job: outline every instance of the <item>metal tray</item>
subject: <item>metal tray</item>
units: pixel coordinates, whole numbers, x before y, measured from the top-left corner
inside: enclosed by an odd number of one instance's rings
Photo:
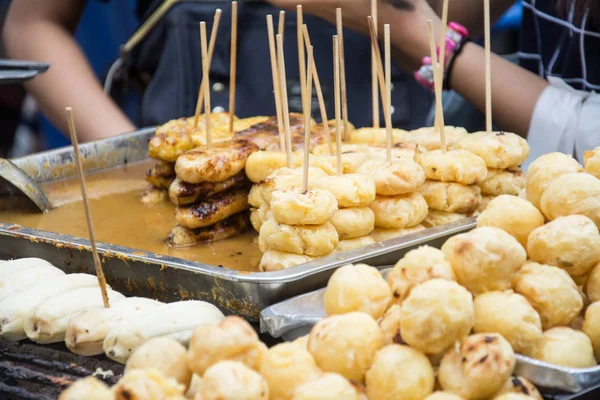
[[[98,242],[98,250],[102,259],[108,283],[125,294],[150,297],[165,301],[173,301],[183,299],[199,299],[211,302],[228,312],[243,316],[252,321],[258,321],[261,310],[282,300],[326,286],[327,280],[336,268],[348,263],[365,262],[375,266],[389,265],[394,263],[406,252],[420,245],[427,244],[439,247],[450,236],[473,229],[476,225],[475,219],[470,218],[447,225],[418,232],[399,238],[322,258],[287,270],[261,273],[243,273],[210,265],[114,245]],[[68,272],[82,272],[95,273],[88,240],[67,235],[26,228],[11,224],[0,223],[0,257],[15,257],[36,256],[46,259]],[[88,171],[100,170],[147,159],[147,143],[154,130],[146,129],[140,131],[81,145],[84,169]],[[11,160],[37,182],[45,182],[75,176],[76,172],[72,148],[68,147]]]

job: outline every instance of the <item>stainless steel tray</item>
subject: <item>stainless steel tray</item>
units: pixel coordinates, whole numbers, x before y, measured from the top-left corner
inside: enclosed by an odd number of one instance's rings
[[[152,297],[165,301],[194,298],[212,302],[225,311],[243,316],[257,322],[261,310],[279,301],[326,286],[327,280],[336,268],[348,263],[365,262],[377,266],[394,264],[404,253],[415,247],[425,244],[439,247],[450,236],[473,229],[476,225],[475,219],[466,219],[445,226],[426,230],[362,248],[325,257],[287,270],[263,273],[243,273],[205,264],[114,245],[98,243],[108,282],[116,289],[127,294]],[[93,273],[93,264],[88,240],[71,236],[0,223],[0,257],[16,257],[35,256],[44,258],[69,272],[82,271]],[[146,159],[148,141],[154,130],[147,129],[82,145],[81,150],[85,171],[100,170]],[[72,148],[64,148],[11,160],[37,182],[46,182],[76,175]]]

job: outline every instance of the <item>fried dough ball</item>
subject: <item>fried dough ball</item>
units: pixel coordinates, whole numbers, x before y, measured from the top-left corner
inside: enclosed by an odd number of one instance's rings
[[[451,237],[442,245],[442,250],[457,276],[457,281],[475,295],[488,291],[510,289],[512,281],[519,269],[526,263],[526,252],[516,239],[501,229],[488,227],[474,229],[469,232]]]
[[[454,222],[462,220],[469,217],[467,214],[459,213],[454,213],[434,210],[430,210],[422,223],[423,227],[430,228],[445,225]]]
[[[302,187],[303,169],[300,167],[292,169],[285,167],[275,171],[264,180],[258,184],[259,192],[265,202],[270,203],[273,191],[286,189],[292,187]],[[322,169],[314,167],[309,167],[308,171],[309,181],[313,179],[328,176]]]
[[[259,209],[251,208],[250,213],[250,222],[255,231],[259,232],[262,225],[262,217],[261,217]]]
[[[384,337],[384,346],[391,344],[405,344],[402,340],[401,333],[401,328],[402,310],[400,306],[396,304],[393,304],[378,321],[380,327],[383,333]]]
[[[335,373],[325,373],[317,380],[309,382],[297,388],[291,400],[359,400],[358,392],[354,387],[347,379],[340,375]]]
[[[287,253],[269,249],[262,256],[259,266],[259,271],[264,272],[271,272],[286,269],[312,261],[314,258],[309,256],[290,253]]]
[[[184,386],[177,383],[175,379],[171,378],[167,378],[155,369],[141,369],[131,371],[123,376],[112,389],[116,400],[162,400],[166,398],[183,398],[184,390]]]
[[[324,295],[324,305],[327,315],[344,314],[355,311],[367,313],[376,319],[381,317],[391,302],[391,292],[385,280],[376,268],[363,264],[349,264],[337,269],[332,275],[328,282]]]
[[[356,173],[362,164],[369,160],[370,156],[368,152],[346,152],[342,154],[342,170],[343,174],[352,174]],[[337,160],[336,165],[337,167]]]
[[[487,176],[483,182],[479,184],[482,194],[490,196],[498,196],[504,194],[518,196],[525,187],[526,185],[526,180],[525,175],[521,169],[518,168],[514,170],[492,169],[488,169]]]
[[[313,357],[308,350],[297,344],[291,343],[283,343],[274,346],[267,351],[262,360],[259,371],[268,383],[271,400],[288,400],[293,398],[294,393],[297,388],[304,384],[318,379],[323,374],[317,366]]]
[[[357,129],[350,133],[348,143],[366,144],[387,144],[387,132],[386,128],[378,128],[369,127]],[[399,129],[392,129],[392,139],[393,143],[402,142],[406,131]]]
[[[301,336],[294,340],[292,343],[300,346],[305,349],[307,349],[308,348],[309,334],[307,334],[302,336]]]
[[[600,234],[598,228],[590,218],[580,215],[571,215],[558,218],[534,230],[529,236],[527,250],[531,260],[540,263],[559,267],[563,269],[573,277],[585,276],[595,265],[600,259]]]
[[[450,392],[436,391],[424,399],[427,400],[464,400],[463,398]]]
[[[376,192],[375,183],[371,177],[359,174],[345,174],[347,175],[324,177],[318,177],[309,181],[310,188],[327,190],[331,192],[337,200],[339,208],[360,207],[366,207],[374,201]]]
[[[420,224],[426,217],[428,210],[427,203],[421,194],[416,192],[411,194],[396,196],[377,196],[374,202],[369,205],[375,216],[375,226],[381,228],[409,228]]]
[[[489,204],[495,197],[496,196],[482,196],[482,199],[480,203],[476,213],[481,213],[486,209]]]
[[[526,178],[526,195],[528,200],[539,209],[541,209],[541,202],[542,196],[552,181],[563,174],[580,172],[584,169],[573,157],[559,152],[554,152],[542,156],[533,161],[528,168]]]
[[[496,395],[494,398],[495,399],[502,395],[511,394],[519,394],[524,395],[537,400],[543,400],[541,395],[537,388],[528,380],[522,377],[518,376],[513,376],[508,379],[500,391]]]
[[[350,312],[352,313],[331,316],[320,321],[312,328],[308,345],[308,349],[315,359],[316,363],[323,371],[339,373],[347,379],[358,382],[362,382],[366,372],[372,362],[376,352],[383,346],[383,334],[377,323],[370,315],[359,312]]]
[[[114,395],[105,383],[94,377],[89,376],[87,377],[76,381],[60,394],[58,400],[83,400],[87,399],[100,400],[114,400]]]
[[[369,150],[372,147],[368,144],[342,143],[341,150],[342,154],[351,153],[363,153],[368,154]],[[332,142],[332,149],[333,153],[330,153],[329,148],[327,143],[315,146],[310,154],[319,155],[327,155],[325,156],[335,155],[337,150],[336,142]]]
[[[340,240],[356,238],[367,235],[373,231],[375,222],[375,217],[373,211],[368,207],[353,207],[351,208],[345,208],[335,211],[330,220],[331,223],[335,228],[339,236]]]
[[[384,159],[372,159],[365,162],[358,168],[358,173],[367,176],[373,177],[376,185],[376,191],[378,195],[383,195],[392,196],[411,193],[417,190],[425,181],[425,175],[421,166],[412,159],[406,158],[396,158],[389,162]]]
[[[468,335],[473,326],[475,316],[472,296],[466,289],[455,282],[444,279],[432,279],[414,287],[402,304],[401,334],[404,341],[412,347],[428,354],[436,354],[442,352],[458,340]]]
[[[395,143],[391,149],[392,158],[405,158],[414,160],[415,155],[417,150],[417,145],[410,143]],[[387,147],[384,145],[377,145],[373,146],[369,146],[369,155],[371,159],[385,159],[387,156]]]
[[[203,400],[269,400],[269,388],[265,379],[256,372],[238,361],[225,361],[220,361],[208,368],[203,376],[203,382],[200,388],[200,394],[199,398]]]
[[[541,202],[541,210],[548,219],[553,220],[561,216],[576,214],[588,216],[598,226],[600,226],[600,180],[592,175],[584,173],[572,173],[562,175],[551,182],[543,196]]]
[[[500,195],[492,200],[484,211],[477,217],[477,227],[494,227],[502,229],[517,239],[524,248],[527,248],[528,238],[531,232],[543,225],[545,221],[543,215],[539,212],[537,208],[527,201],[511,195]],[[598,238],[600,241],[600,234]]]
[[[260,192],[260,186],[258,185],[252,185],[248,195],[248,202],[252,207],[259,208],[262,206],[267,205],[268,207],[268,204],[263,198]]]
[[[474,331],[478,333],[496,332],[502,335],[511,345],[516,353],[526,354],[535,345],[536,341],[542,338],[542,325],[540,316],[524,297],[509,290],[504,292],[496,291],[484,293],[476,297],[474,301],[475,315]]]
[[[424,230],[426,228],[420,224],[409,228],[378,228],[376,227],[370,235],[376,242],[380,242],[403,236]]]
[[[595,302],[588,307],[585,313],[585,317],[582,329],[585,334],[590,338],[594,351],[595,356],[597,360],[600,359],[600,302]]]
[[[413,143],[429,151],[441,149],[440,134],[432,127],[425,127],[407,132],[403,137],[403,141],[407,143]],[[463,138],[469,134],[463,127],[445,126],[444,130],[446,137],[446,141],[447,149],[455,149]]]
[[[459,148],[466,150],[481,157],[489,168],[505,169],[518,167],[526,160],[530,153],[529,145],[525,139],[513,133],[503,132],[477,132],[466,136],[459,144]]]
[[[536,345],[530,354],[531,357],[555,365],[574,368],[583,368],[594,367],[597,363],[594,357],[594,353],[592,343],[590,339],[585,333],[566,327],[555,327],[544,332],[543,337]]]
[[[314,257],[323,256],[332,252],[336,247],[339,240],[337,232],[332,224],[329,221],[321,225],[294,226],[282,224],[273,219],[264,222],[260,228],[259,238],[267,248],[274,250],[296,254],[303,254]]]
[[[369,235],[364,236],[356,238],[340,240],[337,245],[335,251],[340,252],[352,250],[360,248],[376,243],[376,241]]]
[[[474,334],[463,339],[460,344],[453,347],[444,355],[440,365],[438,378],[443,389],[459,395],[467,399],[479,400],[487,398],[500,390],[506,381],[513,373],[516,362],[514,352],[510,345],[501,335],[494,333]]]
[[[425,199],[430,209],[455,213],[471,213],[477,210],[481,201],[481,189],[477,186],[467,186],[457,183],[434,181],[428,180],[417,189]]]
[[[600,147],[598,147],[593,150],[584,151],[583,155],[584,159],[584,164],[585,166],[584,171],[596,177],[596,178],[600,178]]]
[[[253,153],[248,157],[245,168],[245,172],[248,178],[254,183],[260,182],[277,170],[288,166],[287,159],[287,155],[285,152],[263,151],[260,151]],[[292,166],[297,167],[301,165],[302,158],[300,153],[293,153],[292,162]]]
[[[578,288],[571,277],[562,269],[532,262],[528,262],[517,274],[513,282],[514,291],[525,297],[533,307],[540,315],[543,329],[547,330],[556,326],[567,326],[579,315],[583,308],[583,300]]]
[[[366,374],[366,391],[369,399],[388,400],[402,399],[411,400],[420,400],[432,393],[434,389],[435,379],[433,369],[427,357],[418,351],[404,345],[392,344],[383,348],[376,353],[373,363]]]
[[[337,200],[330,191],[319,189],[312,189],[304,191],[300,188],[288,188],[274,191],[273,190],[270,205],[274,218],[281,223],[291,225],[320,225],[331,219],[338,207]]]
[[[446,182],[454,182],[466,185],[480,184],[487,177],[487,168],[483,159],[468,151],[464,150],[452,150],[442,153],[440,149],[428,152],[420,152],[415,155],[416,161],[420,164],[424,171],[427,179]]]
[[[588,276],[584,287],[586,296],[587,296],[590,302],[600,301],[600,263],[594,266]]]
[[[402,258],[398,261],[388,275],[387,280],[393,295],[393,301],[398,304],[401,304],[415,286],[432,279],[440,278],[455,281],[456,277],[450,264],[440,250],[429,246],[422,246],[418,248],[410,251]]]

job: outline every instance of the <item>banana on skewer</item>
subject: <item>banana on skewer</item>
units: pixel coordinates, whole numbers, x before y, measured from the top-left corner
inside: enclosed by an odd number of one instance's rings
[[[250,229],[250,223],[248,213],[244,211],[233,215],[210,226],[194,229],[189,229],[181,226],[177,226],[172,229],[168,237],[169,244],[176,247],[181,247],[204,243],[212,242],[222,240],[244,233]]]
[[[208,198],[212,197],[217,194],[233,188],[246,188],[251,185],[243,171],[221,182],[205,182],[198,184],[190,184],[185,182],[178,178],[174,179],[168,188],[169,197],[172,203],[179,206],[189,205]]]
[[[52,264],[44,260],[37,258],[21,258],[7,261],[0,264],[0,288],[6,283],[4,277],[10,274],[17,272],[22,272],[29,268],[46,269],[57,269]]]
[[[4,275],[1,279],[2,285],[0,288],[0,302],[13,294],[26,287],[51,277],[63,276],[66,274],[61,270],[54,267],[49,267],[44,264],[40,267],[35,267],[26,269],[22,271],[18,271],[11,274]]]
[[[181,206],[176,208],[175,213],[175,218],[178,224],[189,229],[195,229],[207,227],[223,220],[235,214],[239,213],[248,209],[248,195],[247,191],[241,190],[233,190],[226,192],[220,193],[202,202],[189,206]]]

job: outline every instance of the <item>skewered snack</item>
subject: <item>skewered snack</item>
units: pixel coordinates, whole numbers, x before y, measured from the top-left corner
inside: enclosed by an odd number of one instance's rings
[[[527,199],[536,207],[541,210],[541,202],[542,196],[552,181],[563,174],[581,172],[583,169],[579,163],[571,156],[562,153],[554,152],[542,156],[533,161],[528,168],[526,179],[526,193]]]
[[[573,277],[585,276],[600,260],[600,234],[597,227],[592,220],[585,216],[579,215],[571,215],[558,218],[532,231],[527,246],[528,254],[532,261],[544,264],[560,267]]]
[[[359,400],[358,392],[350,382],[341,375],[334,373],[324,373],[319,379],[307,383],[297,388],[291,400]]]
[[[117,302],[109,308],[101,306],[94,307],[84,310],[72,318],[69,323],[65,333],[65,343],[67,347],[73,353],[87,356],[103,354],[103,342],[111,328],[121,321],[129,317],[137,312],[151,310],[163,304],[163,303],[150,299],[137,297],[130,297]]]
[[[477,132],[468,135],[459,142],[459,148],[466,150],[481,157],[489,168],[504,169],[516,168],[522,164],[526,160],[530,153],[529,145],[525,139],[513,133],[505,132]]]
[[[444,225],[467,218],[468,216],[467,214],[447,212],[446,211],[430,210],[421,224],[426,228],[430,228],[438,226]]]
[[[380,242],[403,236],[420,231],[426,228],[420,224],[409,228],[378,228],[376,227],[370,235],[376,242]]]
[[[102,400],[114,400],[114,395],[106,384],[91,376],[89,376],[76,381],[70,385],[68,389],[61,393],[58,400],[81,400],[85,399]]]
[[[552,220],[562,216],[576,214],[588,216],[598,226],[600,226],[600,180],[592,175],[584,173],[571,173],[562,175],[551,182],[541,199],[541,210],[548,219]]]
[[[427,179],[448,182],[454,182],[466,185],[478,184],[484,181],[487,175],[487,167],[484,160],[471,152],[464,150],[453,150],[442,153],[440,149],[428,152],[417,152],[415,159],[422,167],[426,175]]]
[[[460,344],[453,347],[443,357],[440,365],[438,378],[444,390],[450,391],[468,399],[484,399],[498,392],[513,372],[516,364],[514,352],[510,345],[501,335],[492,333],[474,334],[463,339]]]
[[[483,195],[492,196],[498,196],[504,194],[518,196],[525,187],[526,185],[526,180],[525,175],[520,168],[516,168],[513,170],[489,169],[486,178],[479,185]]]
[[[360,248],[376,243],[376,241],[369,235],[358,237],[356,238],[339,240],[338,244],[335,249],[336,252],[340,252],[347,251]]]
[[[395,158],[390,162],[379,159],[375,159],[369,160],[359,167],[358,172],[360,174],[373,177],[376,187],[376,193],[379,195],[385,195],[392,196],[412,193],[425,182],[425,175],[422,168],[414,160],[407,158]]]
[[[583,332],[590,338],[594,351],[594,353],[596,360],[600,359],[600,302],[593,303],[586,309],[584,322],[582,328]]]
[[[366,313],[376,319],[381,317],[388,307],[391,301],[391,292],[386,282],[376,268],[363,264],[349,264],[337,269],[330,278],[324,294],[324,307],[327,315],[344,314],[355,311]]]
[[[258,209],[254,208],[251,209],[250,217],[250,221],[254,229],[259,232],[263,222],[269,219],[274,219],[273,214],[269,206],[265,204]]]
[[[375,200],[369,206],[374,213],[375,217],[375,226],[381,228],[409,228],[420,224],[426,217],[428,210],[427,203],[421,194],[416,192],[411,194],[389,197],[391,196],[377,196]]]
[[[315,360],[308,350],[297,344],[291,343],[283,343],[274,346],[267,351],[260,364],[259,372],[266,380],[269,386],[270,400],[284,400],[291,399],[296,389],[304,384],[318,379],[322,373],[315,363]]]
[[[198,397],[203,400],[269,400],[269,387],[265,379],[256,372],[239,362],[225,360],[217,363],[208,368],[203,377],[203,382],[200,388],[200,394]]]
[[[254,183],[259,183],[278,170],[287,166],[287,154],[284,152],[262,151],[258,151],[253,153],[248,157],[245,168],[245,172],[250,181]],[[295,168],[301,166],[302,162],[302,156],[298,153],[292,153],[292,164]]]
[[[183,398],[184,391],[185,387],[172,378],[168,378],[163,375],[156,369],[144,369],[140,370],[134,370],[123,376],[112,389],[116,400],[146,400],[179,399]]]
[[[600,301],[600,267],[598,267],[599,263],[593,267],[586,280],[584,288],[585,288],[585,293],[590,302]],[[0,309],[3,304],[4,303],[0,303]]]
[[[378,320],[379,325],[383,333],[384,339],[384,346],[391,344],[403,344],[401,332],[402,308],[396,304],[392,304],[387,310],[383,316],[383,317]]]
[[[189,387],[192,379],[192,372],[188,366],[186,355],[187,351],[185,347],[175,340],[167,337],[157,337],[149,340],[140,346],[130,357],[123,373],[127,374],[134,370],[140,370],[157,369],[164,377],[174,379],[186,389]]]
[[[596,177],[596,178],[600,178],[600,148],[598,147],[592,150],[584,151],[583,155],[584,159],[584,164],[585,166],[584,171]]]
[[[263,198],[261,193],[260,192],[260,186],[258,185],[252,185],[248,195],[248,201],[249,205],[257,209],[263,206],[265,206],[269,207],[268,202],[266,202]]]
[[[378,128],[369,127],[365,128],[356,129],[350,133],[348,142],[354,144],[386,144],[387,140],[387,132],[386,128]],[[393,143],[402,142],[406,131],[399,129],[392,129],[392,139]]]
[[[414,159],[417,151],[418,145],[411,143],[394,143],[391,149],[391,154],[393,159],[398,158]],[[382,159],[386,157],[387,150],[386,146],[381,145],[369,146],[369,154],[371,158],[378,159]]]
[[[336,211],[335,212],[330,219],[331,224],[334,226],[338,234],[340,240],[344,240],[364,237],[373,231],[375,222],[375,217],[373,211],[368,207],[353,207],[349,208],[343,208]]]
[[[517,240],[504,231],[497,228],[484,227],[475,229],[469,232],[451,237],[442,245],[442,250],[456,273],[458,282],[475,295],[488,291],[510,289],[512,281],[516,274],[526,261],[526,252]]]
[[[440,391],[436,391],[424,399],[427,400],[464,400],[463,398],[455,394],[448,392]]]
[[[370,150],[372,146],[368,144],[357,143],[342,143],[341,150],[341,154],[350,154],[363,153],[368,155]],[[327,144],[323,144],[315,147],[312,152],[313,155],[330,155],[329,148]],[[332,143],[332,148],[334,154],[337,150],[336,143]]]
[[[29,271],[40,274],[47,274],[64,275],[64,272],[63,272],[47,261],[37,258],[23,258],[19,259],[11,260],[1,264],[0,269],[0,289],[14,282],[15,278]]]
[[[594,352],[590,338],[585,333],[566,327],[555,327],[544,332],[542,339],[538,341],[530,354],[533,358],[556,365],[574,368],[587,368],[596,366],[597,363],[594,357]]]
[[[402,304],[401,334],[404,341],[412,347],[428,354],[436,354],[442,352],[457,341],[468,335],[473,326],[475,316],[472,296],[466,289],[455,282],[444,279],[432,279],[414,287]]]
[[[511,291],[494,291],[481,294],[474,299],[475,315],[474,331],[478,333],[496,332],[502,335],[511,345],[516,353],[527,354],[533,347],[538,340],[542,338],[542,325],[540,316],[524,297]]]
[[[263,245],[266,247],[263,252],[269,249],[296,254],[305,254],[312,257],[323,256],[332,252],[337,245],[339,240],[336,230],[330,222],[318,225],[295,226],[282,224],[273,219],[263,222],[259,235],[259,245]]]
[[[250,187],[250,183],[243,171],[235,175],[220,182],[203,182],[199,184],[190,184],[185,182],[178,178],[174,179],[168,188],[169,197],[172,203],[178,206],[190,205],[202,200],[212,197],[217,194],[232,189],[245,189]]]
[[[454,213],[464,213],[468,214],[477,210],[481,201],[481,189],[477,186],[466,186],[461,184],[449,182],[444,182],[428,180],[418,188],[418,192],[424,197],[430,209]]]
[[[200,243],[212,242],[222,240],[247,232],[250,228],[249,214],[246,212],[241,212],[228,217],[209,226],[193,229],[186,228],[181,226],[177,226],[172,229],[167,239],[169,244],[176,247],[188,246]]]
[[[337,200],[339,208],[360,207],[364,207],[369,205],[374,201],[376,192],[375,183],[371,177],[360,174],[347,174],[339,176],[326,176],[311,178],[309,182],[309,186],[314,189],[322,189],[330,191]]]
[[[285,167],[274,172],[258,184],[258,191],[265,203],[270,203],[273,190],[280,190],[292,187],[302,187],[303,171],[302,167],[298,168],[292,169]],[[327,174],[320,168],[309,166],[308,171],[309,182],[318,178],[327,176]]]
[[[429,246],[422,246],[414,250],[409,251],[405,256],[398,261],[388,275],[387,280],[392,291],[394,303],[400,304],[404,301],[414,287],[429,280],[440,278],[455,281],[456,277],[451,265],[440,250]]]
[[[495,398],[501,395],[511,393],[522,394],[534,399],[539,400],[544,400],[538,390],[531,382],[524,378],[519,376],[513,376],[508,379],[502,389],[497,393]]]
[[[63,271],[53,266],[48,266],[45,264],[40,264],[35,267],[25,269],[21,271],[6,274],[0,278],[0,301],[4,300],[24,288],[34,283],[43,281],[49,278],[57,277],[66,275]]]
[[[556,326],[567,326],[579,315],[583,308],[583,300],[577,286],[571,277],[562,269],[555,267],[529,262],[520,269],[512,284],[516,293],[523,295],[540,315],[543,329],[547,330]]]
[[[146,172],[146,180],[155,187],[161,189],[168,189],[170,184],[175,178],[176,174],[174,168],[174,163],[165,162],[165,161],[158,160],[157,163]]]
[[[264,272],[271,272],[290,268],[313,260],[315,258],[305,255],[282,252],[270,249],[269,249],[263,253],[259,266],[259,271]]]
[[[437,150],[441,149],[440,133],[431,127],[425,127],[410,131],[404,134],[403,139],[404,143],[413,143],[428,151]],[[444,129],[446,140],[447,148],[452,150],[457,148],[460,141],[469,134],[464,128],[449,126],[445,126]]]
[[[261,150],[265,150],[266,148],[279,140],[279,131],[277,125],[277,121],[276,117],[268,117],[267,119],[261,122],[253,124],[242,130],[237,130],[232,139],[235,140],[241,139],[250,141],[257,145]],[[290,132],[292,138],[299,135],[303,135],[305,130],[304,125],[305,120],[303,114],[294,113],[290,113]],[[311,120],[311,125],[314,125],[314,120]]]
[[[37,343],[44,344],[61,342],[65,340],[65,334],[69,322],[74,315],[83,310],[90,307],[103,305],[103,301],[98,292],[98,288],[92,287],[87,287],[69,291],[61,294],[56,295],[41,302],[30,311],[24,320],[23,326],[26,334],[29,339]],[[115,304],[125,297],[121,294],[107,288],[107,294],[111,304]]]
[[[544,225],[544,218],[537,208],[527,201],[511,195],[500,195],[492,200],[484,211],[477,217],[477,227],[495,227],[503,230],[515,237],[524,248],[528,248],[528,238],[531,232]],[[600,244],[600,235],[598,235],[598,240]]]
[[[203,202],[197,203],[190,206],[180,206],[175,209],[175,218],[178,224],[189,229],[194,229],[206,227],[214,224],[249,208],[247,192],[240,190],[233,190],[220,193]]]
[[[328,221],[334,214],[337,210],[338,206],[337,200],[331,192],[321,189],[310,189],[305,191],[300,188],[291,188],[273,191],[271,195],[270,207],[274,217],[277,221],[283,224],[294,225],[321,225]]]

